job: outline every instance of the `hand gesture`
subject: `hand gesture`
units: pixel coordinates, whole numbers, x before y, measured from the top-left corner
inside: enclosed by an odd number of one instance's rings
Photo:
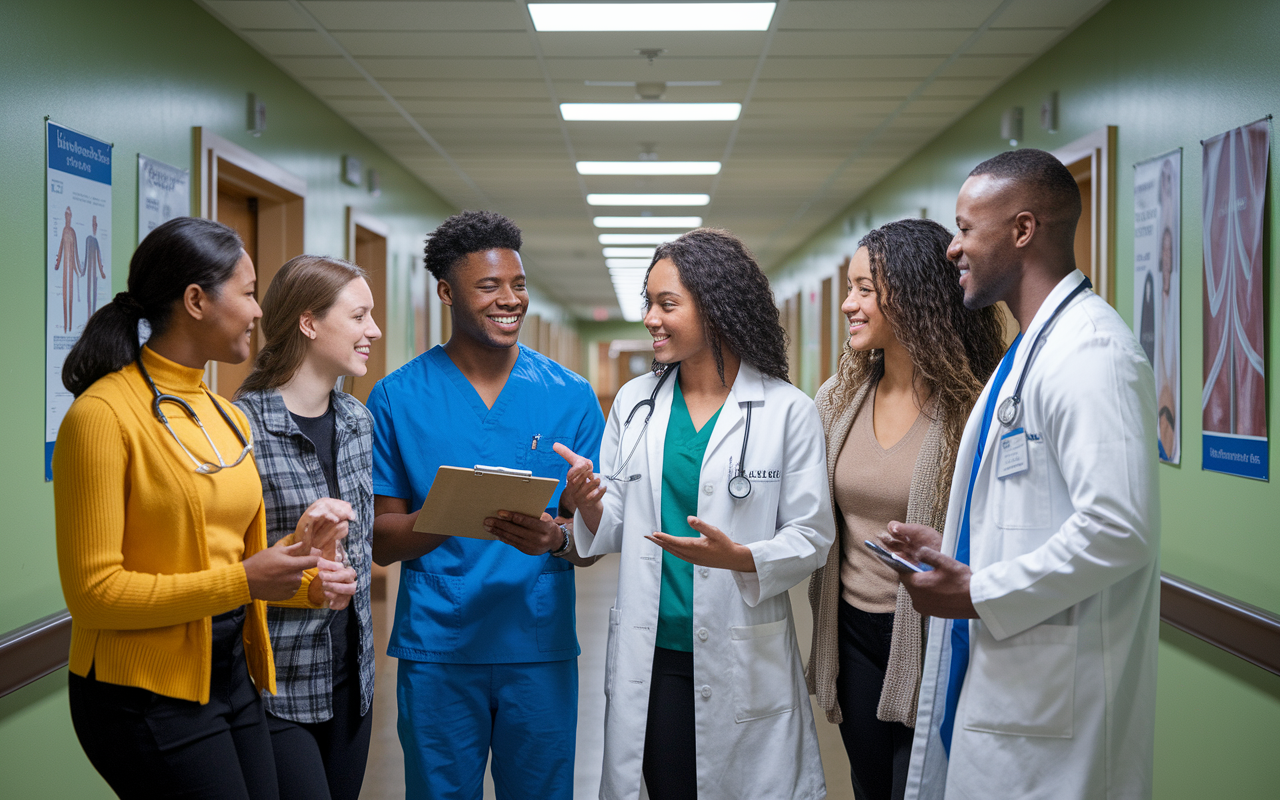
[[[717,528],[694,516],[688,516],[688,525],[701,535],[697,537],[676,537],[660,531],[645,537],[678,558],[694,565],[733,570],[739,572],[755,572],[756,568],[753,555],[748,547],[735,542]]]
[[[342,610],[348,606],[357,589],[357,571],[348,565],[345,552],[340,544],[335,547],[337,559],[331,560],[322,557],[318,558],[318,576],[312,582],[309,594],[313,595],[312,599],[317,605],[323,597],[325,605],[332,610]],[[313,596],[318,590],[320,597]]]
[[[306,543],[308,547],[318,550],[332,561],[335,554],[334,546],[336,542],[346,537],[349,529],[349,523],[355,519],[354,512],[349,503],[333,498],[321,498],[312,503],[298,520],[293,537],[293,541]]]
[[[893,521],[889,523],[887,531],[879,536],[884,547],[911,561],[926,564],[934,568],[929,572],[901,574],[901,579],[912,599],[912,603],[917,612],[923,615],[951,619],[972,619],[978,616],[969,592],[971,570],[967,565],[940,552],[942,537],[938,531],[926,526]]]
[[[539,519],[514,512],[504,510],[498,512],[498,518],[485,518],[484,524],[487,531],[503,542],[528,555],[541,555],[558,550],[564,544],[564,533],[550,515],[544,512]]]
[[[286,545],[282,539],[277,544],[256,553],[242,562],[248,582],[251,598],[257,600],[277,601],[289,599],[296,593],[301,584],[303,571],[317,566],[318,557],[311,554],[305,542],[296,542]]]
[[[554,443],[553,448],[570,466],[566,479],[566,486],[562,492],[576,507],[591,533],[597,533],[603,514],[603,498],[607,489],[600,475],[593,472],[593,464],[590,460],[577,454],[561,443]]]

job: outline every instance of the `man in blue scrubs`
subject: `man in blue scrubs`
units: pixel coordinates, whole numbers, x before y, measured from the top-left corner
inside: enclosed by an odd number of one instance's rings
[[[584,379],[517,342],[529,301],[520,257],[521,233],[512,221],[495,213],[470,211],[449,218],[428,239],[424,257],[442,302],[452,311],[452,337],[378,382],[367,404],[375,420],[373,483],[376,504],[372,554],[379,565],[404,561],[388,654],[398,659],[398,730],[405,756],[407,798],[479,800],[489,751],[498,798],[570,798],[572,794],[578,687],[573,565],[579,563],[569,530],[544,513],[540,520],[511,514],[487,522],[498,541],[414,533],[412,528],[439,466],[488,465],[530,470],[537,476],[564,479],[568,464],[552,450],[557,441],[597,461],[604,421],[593,391]]]

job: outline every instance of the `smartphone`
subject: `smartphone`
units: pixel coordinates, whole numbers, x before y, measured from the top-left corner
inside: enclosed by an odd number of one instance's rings
[[[869,548],[889,567],[901,573],[918,573],[932,571],[932,567],[926,564],[915,564],[869,540],[864,540],[865,545]]]

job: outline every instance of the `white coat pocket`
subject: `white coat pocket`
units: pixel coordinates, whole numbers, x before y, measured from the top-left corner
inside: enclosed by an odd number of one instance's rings
[[[1012,735],[1069,738],[1073,736],[1073,713],[1078,630],[1076,625],[1040,625],[998,642],[981,623],[973,626],[978,635],[964,688],[964,706],[959,715],[968,730]]]
[[[731,627],[730,635],[734,661],[733,687],[735,702],[735,719],[739,723],[789,712],[798,707],[798,693],[792,673],[795,645],[787,619],[753,626]]]
[[[606,698],[611,697],[616,668],[617,653],[619,644],[618,639],[618,632],[620,615],[616,607],[610,609],[606,657],[604,690]]]

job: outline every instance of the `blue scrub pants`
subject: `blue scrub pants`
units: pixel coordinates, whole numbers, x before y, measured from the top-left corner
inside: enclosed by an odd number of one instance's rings
[[[482,665],[418,662],[401,659],[398,664],[397,687],[399,717],[397,727],[405,758],[406,800],[481,800],[486,762],[492,749],[492,772],[498,800],[572,800],[578,693],[577,659],[550,662]]]

